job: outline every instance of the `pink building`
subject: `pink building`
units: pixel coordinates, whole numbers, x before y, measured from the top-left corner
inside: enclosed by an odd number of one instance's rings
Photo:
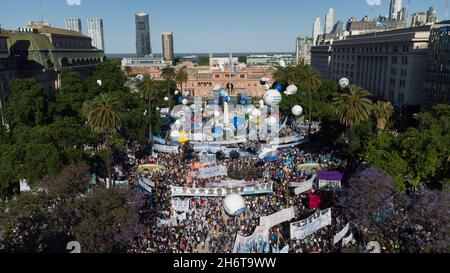
[[[226,89],[229,82],[229,77],[231,72],[230,68],[227,67],[222,70],[220,68],[207,66],[195,66],[191,63],[185,62],[181,65],[177,66],[176,69],[185,68],[188,74],[188,81],[183,84],[183,91],[189,91],[193,96],[212,97],[212,90],[214,86],[219,85],[223,88]],[[272,85],[272,74],[275,68],[269,67],[255,67],[237,66],[237,74],[232,77],[233,90],[231,95],[243,94],[244,93],[251,97],[263,97],[266,88],[260,84],[260,79],[264,77],[268,79],[268,83]],[[130,67],[130,74],[148,74],[157,80],[162,80],[160,73],[161,67],[152,66],[142,67],[136,66],[138,67]],[[179,84],[177,88],[182,88]]]

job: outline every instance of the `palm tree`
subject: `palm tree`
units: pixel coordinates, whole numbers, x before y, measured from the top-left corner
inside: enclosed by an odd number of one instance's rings
[[[370,118],[373,109],[372,100],[369,98],[373,95],[368,91],[364,90],[360,87],[355,85],[350,85],[348,89],[348,93],[342,93],[333,98],[333,105],[335,108],[335,112],[337,117],[341,123],[349,129],[349,136],[354,127],[359,125]]]
[[[165,68],[161,69],[161,76],[167,83],[167,96],[169,99],[169,109],[170,107],[170,100],[171,96],[170,91],[170,85],[171,81],[173,81],[176,76],[176,72],[174,68],[170,66],[166,66]]]
[[[310,136],[311,132],[312,118],[312,98],[314,93],[315,93],[321,88],[322,84],[322,78],[321,74],[309,66],[298,66],[299,69],[301,69],[300,74],[300,81],[298,82],[297,83],[300,88],[308,92],[309,96],[309,124],[308,135]]]
[[[138,87],[145,100],[147,100],[148,104],[148,108],[147,112],[149,117],[149,133],[148,144],[151,144],[153,135],[152,131],[152,127],[151,120],[153,112],[152,105],[152,101],[156,100],[157,99],[159,94],[158,90],[155,90],[156,85],[156,81],[149,75],[145,75],[144,80],[140,83]]]
[[[109,186],[111,186],[112,180],[112,157],[111,148],[109,145],[109,140],[112,134],[121,128],[122,124],[122,113],[119,108],[118,104],[117,99],[106,93],[102,93],[91,101],[84,103],[82,111],[84,117],[92,128],[96,132],[104,134],[105,139],[105,143],[108,150],[108,159],[107,166],[108,170]]]
[[[187,82],[188,80],[188,75],[184,67],[180,69],[179,69],[177,73],[176,72],[175,80],[180,84],[180,88],[182,94],[183,92],[183,84]]]
[[[386,102],[378,101],[377,103],[373,105],[373,112],[374,116],[376,119],[378,133],[380,133],[385,130],[386,124],[394,112],[394,110],[393,106],[391,102]]]

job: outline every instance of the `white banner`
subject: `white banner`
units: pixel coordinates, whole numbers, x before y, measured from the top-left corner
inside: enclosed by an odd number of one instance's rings
[[[290,143],[295,142],[299,142],[304,138],[300,135],[297,135],[295,136],[286,137],[282,138],[275,139],[269,143],[271,144],[269,145],[277,145]]]
[[[171,186],[171,193],[172,197],[225,197],[233,193],[236,193],[244,196],[247,195],[270,194],[273,193],[273,182],[269,182],[265,183],[261,183],[254,185],[245,186],[214,188],[189,188],[183,187]]]
[[[269,235],[269,230],[262,226],[258,226],[252,235],[248,237],[244,237],[238,234],[237,233],[235,243],[233,249],[233,253],[266,253],[270,252]]]
[[[190,200],[186,200],[172,199],[172,208],[176,211],[184,212],[188,212],[190,209]]]
[[[289,245],[286,245],[282,250],[281,249],[279,253],[280,253],[284,254],[282,253],[286,254],[289,253]]]
[[[345,238],[342,239],[342,247],[344,247],[350,243],[352,240],[353,242],[353,233],[349,233],[351,234]]]
[[[272,228],[272,227],[291,220],[291,219],[295,218],[295,213],[293,207],[290,208],[281,210],[276,213],[273,214],[268,216],[260,217],[260,226],[264,226],[268,229]]]
[[[350,223],[348,223],[340,232],[335,235],[333,240],[333,244],[335,244],[341,240],[348,232],[350,227]]]
[[[178,151],[179,147],[177,146],[168,146],[166,145],[154,144],[153,147],[154,150],[158,152],[165,153],[173,153],[178,154],[179,150]]]
[[[290,187],[296,188],[301,187],[307,188],[310,184],[312,186],[308,189],[312,188],[313,183],[315,180],[317,176],[317,174],[314,174],[313,177],[306,181],[302,182],[292,182],[290,183]]]
[[[291,239],[297,239],[301,240],[314,233],[324,227],[331,225],[331,208],[326,210],[320,211],[316,213],[308,218],[304,220],[290,224],[290,229]]]
[[[213,154],[203,153],[199,155],[200,161],[200,163],[211,165],[217,164],[216,163],[216,156]]]
[[[208,152],[213,153],[217,153],[217,152],[222,150],[223,149],[219,146],[218,145],[196,144],[193,148],[195,152],[203,152],[207,153]]]
[[[172,225],[173,226],[177,226],[177,223],[176,218],[172,218],[168,220],[164,220],[159,218],[157,218],[157,226],[159,227],[164,226],[168,226]]]
[[[225,166],[213,166],[215,167],[203,168],[198,170],[196,179],[197,178],[202,179],[206,179],[214,177],[223,176],[227,176],[227,167]]]

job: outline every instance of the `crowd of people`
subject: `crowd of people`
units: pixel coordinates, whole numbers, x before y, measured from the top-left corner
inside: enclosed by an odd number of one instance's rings
[[[252,140],[244,144],[230,145],[226,148],[245,152],[246,156],[216,158],[213,164],[225,166],[229,170],[240,170],[244,172],[253,169],[261,170],[263,174],[243,183],[259,183],[273,181],[273,193],[269,194],[244,196],[246,210],[239,217],[231,217],[224,212],[223,198],[215,197],[172,197],[170,186],[177,186],[197,188],[228,181],[229,176],[220,176],[203,179],[196,178],[194,165],[199,163],[199,154],[192,154],[192,145],[183,143],[179,149],[179,153],[154,153],[136,163],[141,164],[153,164],[165,167],[164,172],[155,172],[133,173],[134,184],[141,179],[154,182],[154,188],[149,196],[147,206],[142,212],[143,218],[148,228],[148,233],[129,252],[158,253],[232,253],[237,233],[245,237],[253,234],[260,221],[260,217],[271,215],[287,207],[293,207],[295,212],[295,221],[306,219],[319,209],[309,207],[309,192],[295,195],[288,183],[305,181],[312,178],[317,169],[303,169],[298,166],[314,163],[324,168],[340,169],[346,164],[340,160],[338,155],[332,152],[312,153],[295,147],[281,149],[278,153],[276,161],[267,162],[256,156],[261,144]],[[289,222],[285,222],[270,229],[269,241],[270,245],[270,252],[276,252],[288,246],[290,252],[300,253],[341,251],[342,246],[333,246],[333,237],[346,223],[344,217],[334,214],[332,225],[324,228],[302,240],[290,240]],[[189,208],[184,211],[177,211],[171,206],[174,201],[189,201]],[[291,127],[285,127],[282,132],[288,136],[295,133]],[[353,246],[349,244],[346,248]]]

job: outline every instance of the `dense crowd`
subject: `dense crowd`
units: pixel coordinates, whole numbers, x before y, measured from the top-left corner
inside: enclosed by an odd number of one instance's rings
[[[130,252],[161,253],[196,253],[200,252],[217,253],[229,253],[233,251],[236,235],[251,236],[258,225],[260,217],[273,214],[287,207],[294,207],[296,221],[305,219],[318,210],[310,208],[308,192],[296,196],[288,185],[292,182],[302,182],[312,178],[317,169],[303,169],[298,167],[303,164],[315,163],[324,167],[336,169],[342,168],[344,164],[334,152],[314,153],[307,152],[298,148],[286,148],[279,151],[276,161],[268,162],[261,160],[254,152],[260,150],[260,143],[251,141],[245,144],[230,145],[226,148],[249,152],[253,152],[252,156],[233,158],[228,157],[218,158],[215,164],[225,166],[230,170],[240,170],[244,171],[257,168],[262,171],[262,176],[253,178],[251,183],[258,183],[270,181],[274,181],[273,194],[255,195],[244,197],[246,204],[246,211],[238,217],[230,217],[223,210],[223,198],[205,198],[201,197],[193,198],[172,198],[170,186],[199,187],[206,187],[211,184],[223,182],[230,178],[223,176],[201,179],[195,177],[193,165],[199,162],[199,155],[186,156],[192,148],[189,144],[183,144],[178,154],[154,153],[137,163],[142,164],[155,164],[166,168],[164,172],[147,172],[139,174],[133,173],[139,179],[144,178],[155,183],[154,191],[149,195],[147,207],[142,213],[145,222],[148,228],[147,236],[140,240],[140,243],[132,248]],[[333,236],[346,224],[344,219],[337,215],[333,215],[333,224],[302,240],[290,240],[288,221],[270,229],[269,243],[271,252],[277,252],[288,245],[290,252],[306,253],[311,252],[331,252],[337,250],[333,243]],[[172,205],[172,200],[189,201],[189,209],[185,211],[175,211]],[[288,127],[283,132],[287,136],[295,132]]]

